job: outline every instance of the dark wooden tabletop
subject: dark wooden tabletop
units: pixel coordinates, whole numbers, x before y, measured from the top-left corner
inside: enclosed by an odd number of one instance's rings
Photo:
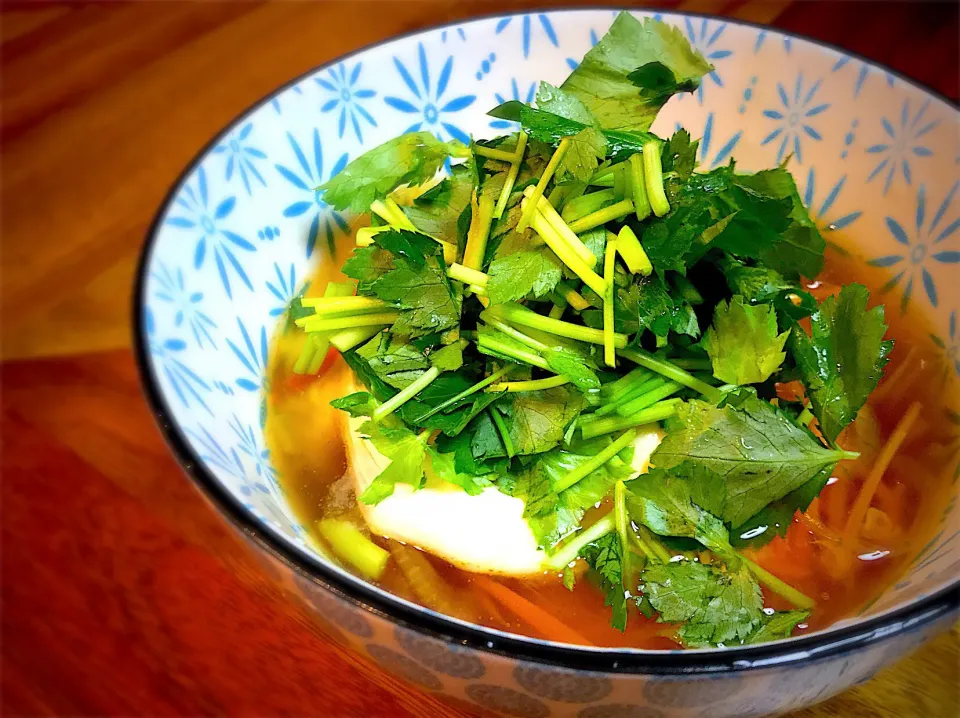
[[[192,154],[241,110],[286,80],[347,51],[417,28],[535,3],[467,0],[342,1],[309,3],[191,2],[3,3],[0,18],[2,38],[2,116],[0,120],[2,211],[0,366],[2,426],[2,649],[0,710],[5,715],[462,715],[325,641],[308,616],[289,603],[195,492],[163,444],[140,393],[130,347],[129,299],[136,256],[153,211]],[[956,100],[958,93],[958,3],[792,2],[788,0],[690,0],[662,5],[754,21],[832,42],[886,64]],[[924,717],[958,715],[960,636],[955,629],[872,681],[801,715]]]

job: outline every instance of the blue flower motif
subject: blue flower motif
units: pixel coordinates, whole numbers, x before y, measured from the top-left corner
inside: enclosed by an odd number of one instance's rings
[[[299,85],[295,85],[290,87],[285,91],[271,100],[271,104],[277,113],[278,114],[282,114],[282,109],[281,98],[286,98],[290,92],[294,93],[298,95],[303,95],[303,90]]]
[[[446,43],[449,37],[458,37],[462,41],[466,41],[466,34],[462,26],[457,28],[448,30],[444,29],[441,33],[441,42]]]
[[[598,35],[594,29],[591,29],[589,35],[591,48],[596,46],[599,41]],[[579,67],[580,61],[574,58],[570,57],[566,59],[566,61],[571,70],[575,70]]]
[[[418,42],[419,67],[413,70],[418,70],[422,84],[418,84],[409,70],[397,57],[393,58],[394,64],[402,80],[413,96],[413,101],[391,96],[384,97],[386,104],[402,112],[409,114],[421,115],[421,119],[415,122],[403,132],[419,131],[424,125],[436,134],[438,138],[443,139],[441,128],[454,138],[466,144],[470,142],[469,136],[462,130],[444,119],[444,115],[459,112],[472,105],[476,98],[474,95],[464,95],[444,101],[443,96],[447,90],[453,66],[453,56],[448,57],[437,78],[435,86],[431,86],[431,75],[423,44]]]
[[[206,428],[198,425],[197,431],[186,428],[185,432],[200,448],[198,452],[201,460],[218,468],[234,477],[241,478],[245,477],[245,470],[241,460],[235,448],[231,448],[229,451],[225,450],[209,432]]]
[[[294,298],[302,295],[310,285],[309,280],[297,293],[296,288],[296,273],[295,266],[292,262],[286,277],[281,270],[279,264],[275,262],[274,266],[277,279],[276,283],[267,280],[266,286],[275,297],[282,303],[269,311],[270,317],[277,317],[283,315],[289,308],[290,303]]]
[[[755,54],[759,51],[764,44],[769,32],[765,30],[758,33],[754,49]],[[787,54],[790,54],[792,47],[792,38],[788,36],[782,36],[782,41],[784,49]]]
[[[727,58],[733,54],[732,50],[715,47],[727,27],[727,23],[712,21],[716,27],[711,28],[711,21],[705,18],[701,22],[699,28],[695,28],[691,18],[685,18],[686,33],[692,45],[712,64],[716,67],[717,61]],[[706,76],[718,87],[723,88],[724,84],[717,70],[715,69]],[[696,93],[699,103],[703,103],[706,81],[706,77],[701,83]]]
[[[173,205],[183,215],[166,217],[165,223],[178,228],[192,230],[199,234],[194,251],[194,267],[199,270],[203,265],[210,245],[220,278],[228,297],[232,298],[232,290],[228,273],[231,269],[249,289],[253,290],[252,284],[235,253],[238,248],[248,252],[256,252],[256,247],[241,236],[223,227],[223,222],[232,212],[236,204],[235,197],[231,196],[224,199],[211,210],[209,193],[205,172],[201,165],[196,174],[196,190],[186,183]]]
[[[537,83],[531,83],[525,94],[521,93],[518,85],[517,78],[511,79],[511,93],[506,96],[499,93],[495,93],[495,99],[499,105],[510,100],[517,100],[529,104],[533,102],[536,93]],[[517,128],[518,123],[501,119],[495,119],[489,123],[492,128],[501,129]]]
[[[858,96],[871,70],[871,66],[867,63],[860,61],[855,61],[861,66],[857,74],[854,85],[854,99]],[[835,64],[832,68],[832,72],[836,72],[848,65],[852,60],[851,56],[843,55]],[[894,80],[894,76],[889,72],[884,72],[888,86],[893,88]]]
[[[765,145],[780,137],[781,141],[777,155],[777,164],[781,163],[792,141],[792,151],[796,156],[797,162],[802,164],[802,150],[801,141],[804,135],[818,142],[823,136],[811,125],[809,120],[829,108],[829,103],[815,104],[815,97],[821,83],[817,81],[805,91],[803,73],[797,76],[792,99],[788,94],[783,85],[778,82],[777,87],[783,109],[768,109],[763,112],[765,117],[777,121],[778,127],[760,142]]]
[[[212,150],[214,154],[224,154],[227,158],[225,168],[225,181],[230,182],[236,172],[240,176],[248,195],[252,194],[250,179],[252,177],[265,187],[266,183],[255,164],[255,160],[264,160],[267,156],[263,151],[250,145],[246,142],[253,128],[253,122],[248,122],[237,131],[232,133]]]
[[[340,63],[334,68],[327,69],[327,78],[315,77],[315,82],[335,96],[320,107],[322,113],[332,112],[339,107],[338,136],[343,137],[348,119],[355,132],[358,142],[363,143],[360,119],[377,128],[377,123],[368,111],[362,107],[361,102],[372,98],[377,94],[374,90],[357,87],[363,63],[358,63],[348,72],[344,63]]]
[[[178,268],[174,274],[162,261],[157,261],[158,269],[150,274],[160,286],[159,290],[153,293],[156,299],[171,304],[176,311],[174,325],[179,328],[186,321],[199,347],[203,349],[205,341],[216,349],[216,344],[210,333],[210,329],[217,329],[217,324],[198,308],[204,297],[203,292],[191,292],[187,291],[182,270]]]
[[[259,447],[255,432],[252,426],[243,424],[235,414],[230,423],[231,428],[238,438],[239,442],[238,447],[241,453],[245,454],[253,460],[257,476],[267,480],[272,486],[276,479],[277,472],[272,466],[270,460],[270,453],[268,449]],[[253,486],[259,491],[269,494],[269,488],[257,481]]]
[[[333,256],[335,249],[335,227],[345,233],[349,231],[349,225],[339,213],[329,209],[329,205],[322,199],[323,192],[315,189],[320,185],[343,170],[348,161],[347,153],[342,154],[330,170],[329,175],[324,175],[324,160],[319,130],[313,129],[313,151],[312,162],[308,160],[302,149],[290,132],[286,134],[299,166],[294,170],[279,164],[275,165],[278,172],[299,191],[306,194],[308,198],[297,201],[286,207],[283,211],[284,217],[298,217],[308,213],[313,215],[307,238],[306,251],[307,258],[311,257],[318,238],[322,229],[326,239],[329,252]]]
[[[948,363],[952,365],[957,376],[960,377],[960,332],[958,332],[957,312],[953,310],[950,315],[948,329],[948,334],[946,339],[930,334],[932,340],[940,349],[944,351]]]
[[[846,175],[840,178],[837,182],[826,194],[819,207],[815,207],[816,191],[816,175],[815,170],[812,166],[808,173],[803,199],[804,203],[816,217],[822,231],[832,231],[844,229],[857,220],[862,215],[862,211],[855,211],[830,220],[830,211],[843,189],[846,179]]]
[[[236,385],[245,390],[254,392],[264,388],[267,381],[268,347],[266,327],[261,327],[260,332],[259,352],[245,326],[242,320],[238,317],[237,322],[243,342],[235,343],[228,338],[227,343],[250,377],[240,377],[235,380]]]
[[[165,375],[178,398],[185,408],[191,408],[191,402],[201,405],[212,417],[212,412],[205,402],[200,392],[209,392],[211,387],[177,357],[187,346],[186,342],[179,338],[170,338],[163,340],[156,338],[156,326],[151,308],[145,307],[144,324],[148,337],[148,349]]]
[[[918,191],[914,233],[912,237],[897,220],[886,216],[886,225],[894,240],[909,250],[903,254],[888,255],[868,261],[870,265],[878,267],[891,267],[903,264],[903,268],[881,289],[884,293],[904,282],[900,310],[905,311],[910,300],[915,278],[919,275],[928,299],[933,307],[938,307],[938,295],[933,276],[924,265],[928,257],[938,263],[951,264],[960,263],[960,251],[939,249],[937,246],[952,236],[960,226],[960,216],[938,232],[941,223],[951,206],[960,182],[950,190],[927,225],[925,186],[921,185]]]
[[[880,120],[885,133],[888,137],[885,142],[868,147],[865,152],[878,155],[882,158],[866,180],[870,182],[886,169],[886,177],[883,193],[887,193],[899,167],[907,185],[912,183],[911,161],[912,157],[925,158],[932,156],[934,151],[922,143],[921,138],[939,124],[939,120],[923,123],[924,117],[931,100],[924,102],[915,115],[910,118],[909,99],[905,99],[901,110],[898,127],[886,116]]]
[[[721,145],[713,158],[709,163],[709,168],[713,169],[726,162],[731,155],[742,136],[742,130],[738,130]],[[699,145],[699,149],[700,163],[707,164],[713,142],[714,113],[711,111],[708,115]],[[676,130],[682,129],[681,123],[677,123]]]
[[[525,59],[529,57],[531,46],[531,39],[533,28],[531,20],[532,15],[523,15],[522,17],[512,16],[501,19],[497,24],[495,28],[495,34],[500,34],[512,24],[515,19],[520,19],[522,26],[522,38],[523,54]],[[547,39],[554,47],[558,47],[558,42],[556,34],[548,16],[542,12],[535,15]]]

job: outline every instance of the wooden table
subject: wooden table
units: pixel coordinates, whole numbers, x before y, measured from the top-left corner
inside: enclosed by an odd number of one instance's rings
[[[2,374],[2,708],[5,715],[461,715],[324,641],[307,616],[286,602],[212,511],[202,503],[162,443],[139,389],[130,348],[129,300],[135,260],[152,214],[175,177],[199,147],[244,107],[293,76],[352,49],[417,28],[527,3],[458,0],[366,2],[356,23],[358,0],[323,3],[4,3],[2,14],[3,87],[2,92]],[[843,44],[957,99],[958,17],[956,3],[855,3],[689,0],[678,7],[761,22]],[[955,630],[876,679],[802,715],[956,716],[960,635]]]

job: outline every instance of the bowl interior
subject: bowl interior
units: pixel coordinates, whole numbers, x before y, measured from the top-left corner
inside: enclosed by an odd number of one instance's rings
[[[318,263],[331,261],[331,249],[348,234],[350,218],[328,207],[314,188],[368,149],[409,129],[425,128],[444,138],[492,137],[511,130],[510,123],[488,117],[486,111],[506,99],[532,100],[539,79],[559,83],[615,18],[615,11],[593,10],[501,16],[423,32],[355,53],[294,81],[243,115],[200,154],[170,195],[150,238],[139,297],[140,342],[162,413],[192,455],[181,458],[211,476],[241,510],[251,513],[273,537],[308,555],[319,552],[289,511],[263,438],[269,340],[291,301]],[[672,99],[658,118],[653,131],[665,136],[681,125],[700,138],[701,166],[711,169],[734,158],[748,171],[772,166],[788,158],[802,194],[829,239],[842,234],[844,245],[867,264],[865,271],[889,274],[888,311],[931,316],[930,349],[942,366],[943,391],[952,392],[951,412],[931,420],[951,422],[960,436],[957,389],[960,378],[960,286],[956,281],[960,211],[957,200],[958,114],[949,104],[883,69],[823,46],[758,28],[701,16],[665,14],[663,20],[677,25],[716,67],[695,94]],[[938,521],[924,527],[909,573],[861,615],[875,615],[937,591],[956,576],[960,567],[960,515],[953,488]],[[951,476],[960,473],[954,455]]]

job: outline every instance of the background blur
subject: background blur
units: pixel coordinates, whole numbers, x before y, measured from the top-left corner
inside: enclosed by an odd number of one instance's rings
[[[467,0],[342,0],[335,2],[130,2],[82,3],[3,2],[0,6],[0,191],[0,371],[2,423],[2,627],[0,710],[5,715],[197,715],[202,714],[463,715],[333,646],[274,584],[194,491],[165,448],[141,396],[132,355],[129,311],[133,272],[148,224],[167,190],[200,147],[241,111],[288,80],[345,53],[399,34],[476,15],[538,7],[546,3]],[[642,5],[718,14],[811,36],[878,61],[956,101],[960,92],[958,3],[758,0],[690,0]],[[879,677],[800,716],[960,716],[960,634],[956,629]],[[551,7],[592,3],[553,1]]]

